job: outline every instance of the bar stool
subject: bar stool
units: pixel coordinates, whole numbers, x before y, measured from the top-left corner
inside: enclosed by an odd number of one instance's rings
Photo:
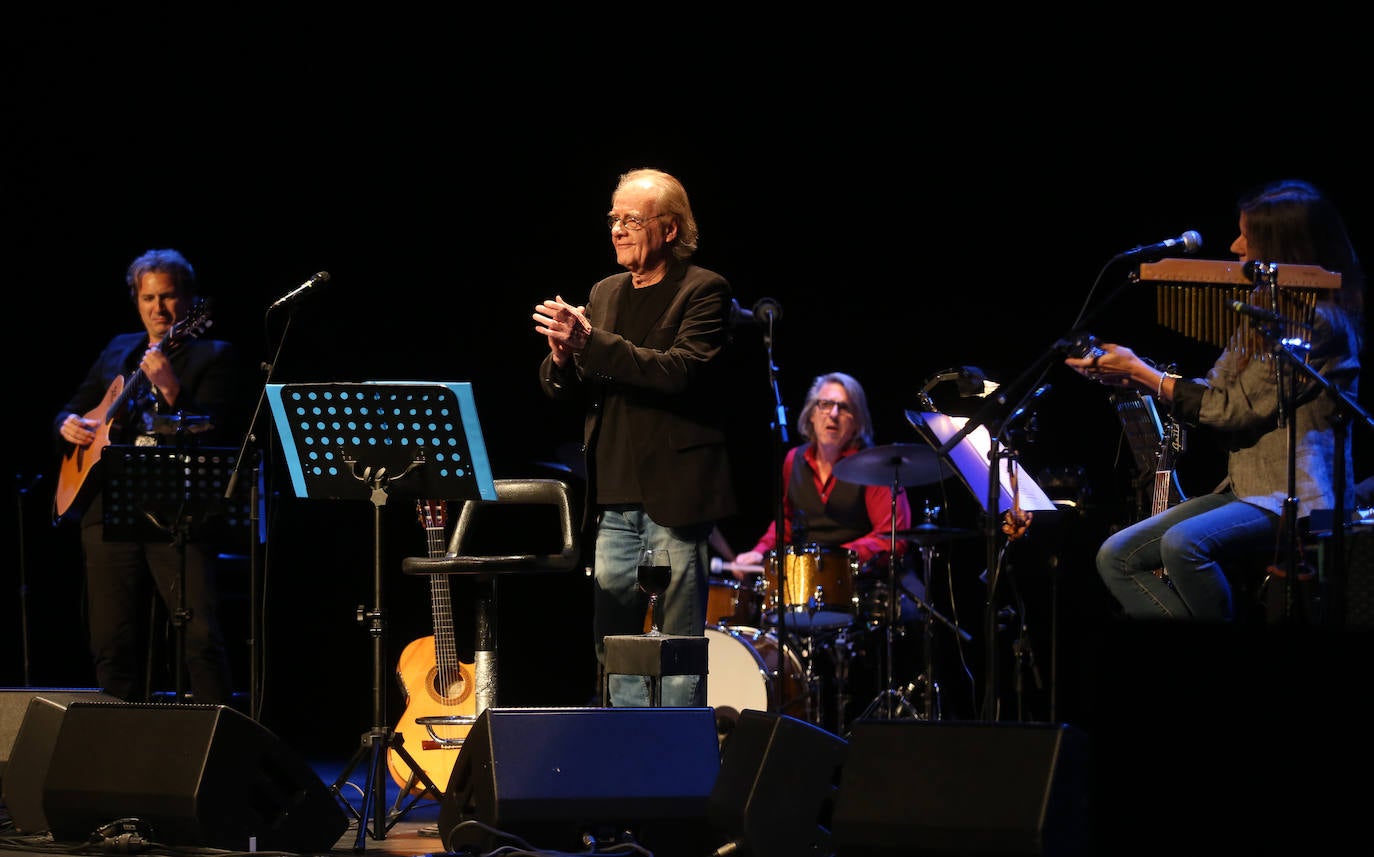
[[[601,701],[603,707],[611,707],[610,682],[612,675],[631,675],[644,676],[650,678],[650,707],[661,706],[663,677],[677,675],[700,675],[700,697],[706,698],[708,674],[709,639],[703,636],[668,635],[650,636],[638,634],[634,635],[609,635],[604,638],[605,649]]]
[[[569,486],[562,481],[551,479],[494,479],[497,500],[465,500],[450,541],[448,554],[442,557],[407,557],[402,560],[402,571],[409,574],[457,574],[471,576],[475,582],[475,645],[474,650],[475,718],[496,704],[497,679],[496,626],[496,579],[505,574],[568,572],[576,567],[579,557],[578,537],[572,514]],[[557,531],[555,538],[534,539],[528,515],[546,510],[539,507],[551,507]],[[524,518],[516,524],[498,508],[523,506]],[[538,547],[558,545],[555,553],[532,553],[531,545]],[[523,542],[523,552],[511,552],[511,535]]]

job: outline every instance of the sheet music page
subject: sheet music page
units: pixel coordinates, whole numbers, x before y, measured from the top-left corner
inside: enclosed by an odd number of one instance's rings
[[[980,425],[959,441],[949,452],[948,456],[961,478],[986,512],[987,506],[989,455],[992,447],[987,427]],[[1052,511],[1058,509],[1034,479],[1016,462],[1016,469],[1020,508],[1024,511]],[[938,441],[931,444],[939,448],[958,432],[968,422],[968,417],[954,416],[931,412],[921,412],[920,416]],[[999,470],[999,513],[1010,510],[1012,506],[1011,475],[1004,461]]]

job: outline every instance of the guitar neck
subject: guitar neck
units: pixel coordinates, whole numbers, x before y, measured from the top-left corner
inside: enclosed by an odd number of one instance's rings
[[[107,424],[114,422],[117,415],[123,411],[134,397],[136,392],[140,393],[147,381],[146,375],[140,367],[133,372],[125,382],[119,394],[110,404],[103,416],[103,422]]]
[[[458,669],[459,662],[452,612],[450,590],[448,575],[440,574],[430,575],[431,603],[434,631],[436,662],[441,673]]]
[[[431,574],[430,578],[431,608],[433,619],[436,663],[441,675],[455,674],[461,667],[457,651],[453,619],[449,576],[445,574]],[[436,515],[432,513],[425,525],[429,558],[443,557],[447,551],[447,538],[443,514]]]

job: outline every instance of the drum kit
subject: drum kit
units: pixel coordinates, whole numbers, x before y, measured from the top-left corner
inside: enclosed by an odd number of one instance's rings
[[[898,540],[915,544],[922,559],[923,586],[906,585],[898,577],[899,562],[887,561],[885,582],[880,573],[863,574],[854,550],[811,543],[784,546],[779,586],[778,550],[769,551],[762,566],[742,566],[713,559],[712,572],[727,570],[760,574],[749,583],[712,577],[708,599],[707,628],[710,669],[707,704],[716,709],[718,720],[732,721],[746,708],[787,714],[844,735],[850,700],[849,680],[857,646],[878,630],[883,633],[882,690],[858,717],[938,719],[938,691],[931,656],[934,623],[941,622],[966,640],[972,637],[923,600],[931,585],[931,567],[936,545],[976,533],[937,525],[928,509],[924,521],[912,529],[890,531],[889,560],[898,556]],[[890,487],[895,523],[897,498],[903,488],[936,483],[954,473],[928,445],[896,444],[865,449],[840,461],[834,470],[838,479],[859,484]],[[895,640],[906,633],[901,606],[915,602],[915,619],[923,625],[923,675],[898,687],[895,665]],[[916,705],[905,695],[920,687],[922,704]]]

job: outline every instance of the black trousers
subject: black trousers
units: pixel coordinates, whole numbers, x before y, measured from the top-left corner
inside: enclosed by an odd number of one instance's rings
[[[171,617],[181,608],[182,553],[169,534],[166,541],[105,541],[102,523],[101,500],[98,496],[81,520],[81,540],[85,559],[90,645],[97,681],[105,692],[129,702],[145,701],[141,687],[145,652],[142,642],[148,635],[148,585],[151,580]],[[188,614],[182,627],[185,641],[185,669],[195,704],[229,704],[232,696],[232,682],[228,658],[218,615],[218,595],[214,574],[215,550],[191,540],[185,546],[185,608]]]

